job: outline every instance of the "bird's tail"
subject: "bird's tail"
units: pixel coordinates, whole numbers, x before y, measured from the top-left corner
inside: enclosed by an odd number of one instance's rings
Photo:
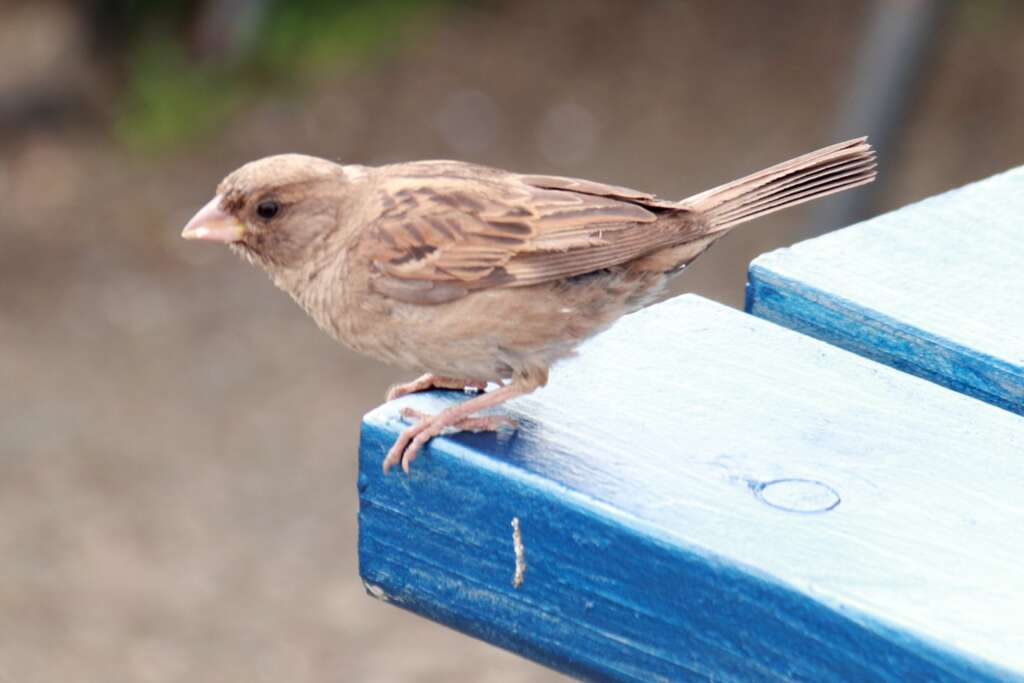
[[[871,182],[876,176],[875,153],[864,137],[820,149],[683,200],[679,205],[701,214],[707,222],[709,233],[723,232],[741,223],[805,202]]]

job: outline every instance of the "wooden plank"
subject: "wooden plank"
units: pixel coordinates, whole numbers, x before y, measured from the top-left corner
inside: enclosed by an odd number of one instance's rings
[[[368,413],[363,424],[359,485],[360,570],[370,594],[584,679],[638,681],[989,681],[1024,680],[1024,504],[1024,419],[697,296],[684,296],[630,316],[555,370],[549,386],[506,407],[521,423],[515,435],[463,434],[434,440],[408,476],[380,473],[382,457],[401,428],[400,406],[434,411],[461,398],[455,391],[413,395]],[[518,558],[512,525],[519,528]]]
[[[747,294],[747,311],[1012,411],[1024,415],[1024,171],[1022,167],[830,234],[761,256],[751,264]]]

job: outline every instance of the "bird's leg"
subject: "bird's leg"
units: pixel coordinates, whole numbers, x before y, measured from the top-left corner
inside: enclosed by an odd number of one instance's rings
[[[390,401],[409,394],[425,391],[436,388],[462,390],[469,388],[480,390],[486,389],[487,383],[479,380],[466,380],[439,376],[431,373],[427,373],[412,381],[392,386],[388,392],[386,400]]]
[[[498,405],[512,398],[531,392],[541,384],[534,382],[526,382],[514,381],[491,392],[481,394],[459,404],[452,406],[433,416],[417,414],[421,418],[419,422],[403,430],[383,461],[383,469],[385,473],[396,463],[401,462],[404,471],[408,473],[410,463],[415,459],[421,447],[430,439],[449,428],[461,429],[467,427],[473,431],[493,429],[509,422],[509,418],[473,417],[475,412]]]

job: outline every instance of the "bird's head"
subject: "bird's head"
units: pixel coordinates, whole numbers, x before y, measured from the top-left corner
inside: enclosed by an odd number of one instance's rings
[[[184,239],[226,243],[236,252],[272,272],[299,267],[308,262],[318,249],[337,229],[349,174],[344,166],[322,159],[298,154],[284,154],[253,161],[232,172],[218,186],[216,195],[188,222],[181,235]]]

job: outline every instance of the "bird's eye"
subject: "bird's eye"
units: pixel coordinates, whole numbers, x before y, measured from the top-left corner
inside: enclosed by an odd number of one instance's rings
[[[256,210],[257,214],[261,219],[268,220],[274,218],[279,213],[280,209],[279,203],[273,200],[266,200],[258,203]]]

